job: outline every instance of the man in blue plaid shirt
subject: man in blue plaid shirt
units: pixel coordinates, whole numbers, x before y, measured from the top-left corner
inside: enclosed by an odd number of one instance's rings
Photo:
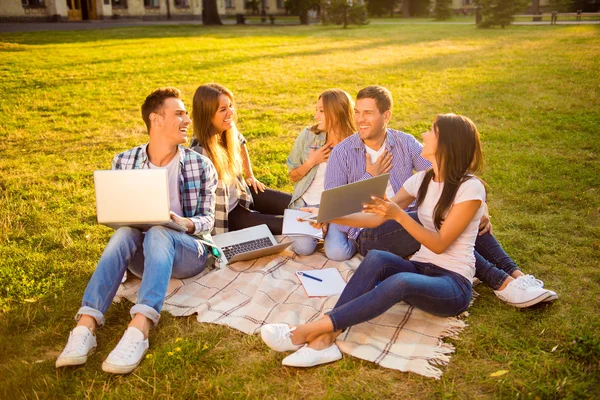
[[[171,275],[179,279],[197,275],[205,268],[209,253],[197,237],[211,232],[214,222],[217,175],[216,170],[209,159],[183,146],[187,141],[187,131],[191,121],[183,103],[178,89],[172,88],[156,89],[149,95],[142,106],[142,116],[148,130],[149,142],[117,155],[112,162],[112,169],[132,169],[165,168],[168,174],[171,216],[172,220],[186,228],[188,232],[182,232],[156,225],[144,233],[137,229],[126,227],[118,228],[111,238],[84,293],[82,305],[77,314],[78,325],[70,334],[68,343],[56,362],[56,367],[84,364],[96,345],[95,328],[104,324],[104,315],[116,293],[127,268],[142,279],[137,302],[131,309],[132,320],[120,342],[103,363],[102,369],[107,372],[121,374],[130,373],[138,366],[149,345],[148,336],[150,326],[157,325]]]

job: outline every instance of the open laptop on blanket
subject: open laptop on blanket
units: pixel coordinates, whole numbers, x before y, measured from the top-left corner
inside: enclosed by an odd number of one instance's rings
[[[145,231],[156,225],[163,225],[178,231],[186,231],[186,228],[172,221],[170,215],[167,169],[137,169],[133,170],[107,170],[94,172],[94,181],[96,196],[97,222],[115,229],[123,226],[127,226]]]
[[[221,258],[218,264],[225,265],[240,261],[250,260],[280,252],[290,245],[292,242],[277,243],[267,226],[264,224],[256,226],[212,236],[213,243],[218,247],[221,253]]]

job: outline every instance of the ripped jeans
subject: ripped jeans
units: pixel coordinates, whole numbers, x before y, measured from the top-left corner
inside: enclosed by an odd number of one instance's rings
[[[170,278],[186,278],[199,274],[206,266],[208,253],[202,244],[198,243],[193,236],[161,226],[154,226],[144,234],[138,229],[123,227],[116,230],[106,247],[86,288],[82,301],[82,305],[77,314],[77,320],[82,314],[92,316],[100,326],[104,324],[104,316],[116,293],[127,268],[142,280],[138,295],[137,303],[130,310],[132,317],[139,312],[157,325]]]

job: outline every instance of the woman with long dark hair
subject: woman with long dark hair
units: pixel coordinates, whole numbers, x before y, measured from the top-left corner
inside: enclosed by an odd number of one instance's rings
[[[267,345],[277,351],[299,350],[282,360],[284,365],[307,367],[338,360],[342,356],[334,340],[345,328],[373,319],[397,303],[403,301],[434,315],[445,317],[458,315],[467,309],[472,295],[471,281],[475,273],[474,247],[486,194],[484,185],[476,175],[483,164],[478,130],[469,118],[453,114],[438,115],[430,130],[423,135],[423,147],[421,155],[432,163],[431,169],[417,173],[407,180],[392,200],[375,198],[372,203],[365,205],[364,213],[341,218],[333,222],[358,227],[375,227],[388,220],[396,220],[422,245],[409,261],[388,252],[371,250],[351,278],[334,308],[316,321],[294,327],[283,324],[264,325],[261,335]],[[416,199],[420,224],[403,210]],[[532,287],[526,289],[535,295],[546,296],[548,291],[542,288]]]
[[[236,113],[234,97],[231,91],[219,84],[211,83],[198,87],[193,98],[192,116],[194,137],[191,145],[192,149],[210,158],[216,168],[219,178],[216,195],[215,225],[212,233],[217,234],[262,224],[266,224],[274,235],[281,234],[284,211],[292,199],[289,194],[267,188],[254,176],[246,144],[246,140],[236,127]]]

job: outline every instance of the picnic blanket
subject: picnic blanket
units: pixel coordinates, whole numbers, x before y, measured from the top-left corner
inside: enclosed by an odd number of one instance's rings
[[[226,325],[248,334],[258,333],[262,325],[269,323],[285,323],[295,325],[312,321],[333,308],[339,296],[323,298],[309,298],[294,273],[299,270],[337,268],[347,282],[360,263],[363,257],[357,256],[346,262],[337,262],[327,259],[322,249],[309,256],[299,256],[288,249],[276,255],[264,257],[251,261],[235,263],[223,269],[206,270],[199,275],[185,279],[171,279],[163,309],[175,316],[186,316],[197,314],[197,321]],[[462,319],[437,317],[417,309],[405,303],[399,303],[380,316],[372,320],[349,328],[338,338],[336,343],[342,352],[377,364],[383,367],[412,372],[439,380],[442,374],[439,366],[447,365],[455,348],[441,339],[449,337],[455,338],[466,325]],[[119,289],[115,301],[125,298],[132,302],[136,301],[140,280],[132,276]],[[279,236],[279,241],[288,239]]]

